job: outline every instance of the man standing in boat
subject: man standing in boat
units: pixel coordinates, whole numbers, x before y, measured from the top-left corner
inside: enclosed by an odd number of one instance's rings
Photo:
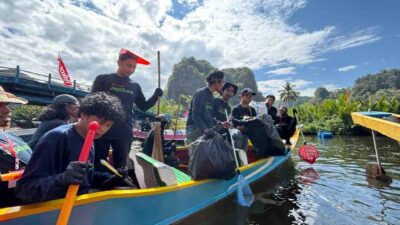
[[[99,172],[91,168],[94,161],[95,150],[92,144],[88,162],[77,161],[88,131],[88,125],[93,121],[97,121],[100,125],[95,135],[95,139],[99,138],[110,129],[114,121],[124,118],[123,110],[120,101],[115,97],[102,92],[89,95],[82,99],[78,113],[80,120],[73,124],[62,125],[46,133],[39,141],[36,146],[31,159],[24,171],[22,178],[17,182],[16,193],[19,199],[26,203],[45,201],[64,197],[70,184],[80,184],[78,194],[88,193],[90,188],[110,189],[117,185],[123,185],[123,181],[118,177],[105,172]]]
[[[95,80],[92,87],[92,92],[104,91],[118,97],[122,104],[126,117],[125,121],[116,122],[108,132],[100,139],[95,141],[96,153],[96,159],[95,166],[98,170],[103,171],[107,170],[100,163],[100,159],[106,159],[111,146],[113,150],[113,160],[114,166],[122,171],[124,171],[133,139],[133,126],[134,122],[133,113],[133,106],[134,104],[143,111],[145,111],[154,106],[158,99],[163,95],[163,91],[159,88],[157,88],[152,96],[146,101],[140,85],[129,77],[135,72],[137,64],[147,65],[151,63],[130,51],[122,48],[119,53],[119,57],[117,62],[118,66],[116,73],[98,75]]]
[[[213,93],[221,90],[224,84],[224,72],[217,70],[213,70],[208,74],[206,78],[207,86],[200,89],[195,92],[192,99],[190,103],[189,113],[186,126],[187,145],[194,141],[199,137],[204,134],[209,134],[214,133],[213,129],[217,122],[214,117],[213,110],[214,100]],[[228,128],[231,124],[225,119],[222,125],[223,127]]]

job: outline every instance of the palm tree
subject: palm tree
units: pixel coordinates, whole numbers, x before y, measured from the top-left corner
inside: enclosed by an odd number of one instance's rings
[[[297,86],[287,81],[286,82],[282,87],[283,87],[283,90],[279,90],[280,95],[280,99],[284,102],[288,104],[288,109],[290,106],[290,102],[295,102],[297,98],[300,94],[299,92],[294,90],[294,88]]]

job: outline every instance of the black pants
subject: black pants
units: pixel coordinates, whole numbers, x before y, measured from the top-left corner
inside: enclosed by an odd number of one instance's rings
[[[127,160],[131,147],[132,141],[134,140],[130,139],[105,139],[101,138],[95,141],[95,169],[98,171],[109,172],[107,168],[100,164],[100,160],[102,159],[106,160],[111,146],[112,149],[113,163],[114,168],[120,168],[126,166]]]

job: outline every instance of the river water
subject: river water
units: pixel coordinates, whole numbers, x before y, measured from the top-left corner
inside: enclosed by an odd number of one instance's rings
[[[238,206],[235,202],[235,196],[230,197],[204,210],[177,223],[178,225],[189,224],[219,225],[226,224],[267,224],[271,225],[300,224],[400,224],[400,144],[385,137],[378,137],[377,141],[382,165],[393,180],[389,183],[367,178],[365,172],[366,162],[375,162],[375,155],[373,147],[372,137],[340,137],[336,136],[330,140],[323,140],[308,136],[306,140],[317,147],[321,155],[315,164],[311,165],[301,161],[297,155],[298,145],[289,161],[261,180],[251,186],[256,200],[250,208]]]

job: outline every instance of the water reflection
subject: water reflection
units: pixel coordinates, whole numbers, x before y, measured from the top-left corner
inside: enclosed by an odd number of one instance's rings
[[[400,224],[400,146],[397,142],[381,137],[377,139],[381,162],[388,175],[393,179],[390,184],[366,177],[365,168],[366,163],[375,161],[374,151],[371,137],[344,137],[336,136],[332,139],[323,141],[313,137],[307,137],[307,142],[317,147],[321,155],[315,164],[311,165],[298,159],[297,152],[293,154],[292,159],[262,180],[251,186],[256,200],[250,208],[241,207],[236,204],[234,196],[222,201],[207,209],[176,224],[202,224],[206,225],[225,224],[325,224]]]

